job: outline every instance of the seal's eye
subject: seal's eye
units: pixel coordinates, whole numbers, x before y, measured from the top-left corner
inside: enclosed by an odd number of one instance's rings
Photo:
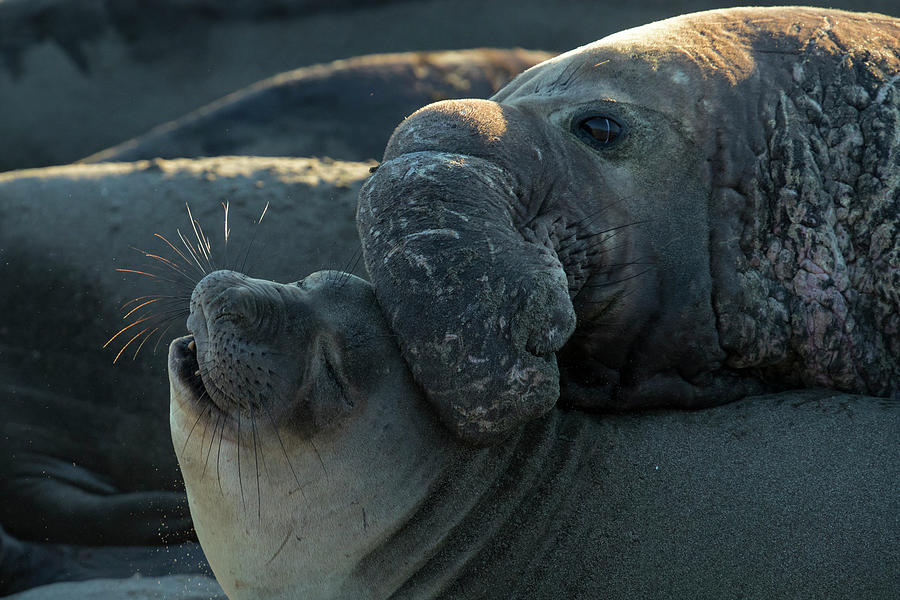
[[[617,140],[623,134],[623,128],[617,121],[605,116],[595,116],[580,121],[577,127],[579,133],[583,136],[589,136],[588,140],[595,145],[604,146],[608,146]]]

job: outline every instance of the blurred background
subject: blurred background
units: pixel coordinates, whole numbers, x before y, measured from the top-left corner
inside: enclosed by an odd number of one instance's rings
[[[744,4],[774,5],[783,3],[700,0],[71,0],[0,0],[0,171],[72,162],[138,135],[263,78],[302,66],[373,53],[481,47],[516,47],[561,52],[595,40],[616,31],[686,12]],[[900,17],[899,0],[847,0],[827,2],[829,7],[874,11]]]

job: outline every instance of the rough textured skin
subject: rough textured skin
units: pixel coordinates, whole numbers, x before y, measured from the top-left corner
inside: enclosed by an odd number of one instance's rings
[[[789,38],[771,40],[750,29],[750,55],[765,55],[741,90],[754,92],[742,98],[743,106],[730,106],[741,114],[758,113],[743,129],[725,134],[744,137],[745,143],[725,144],[713,165],[713,206],[722,212],[714,216],[712,266],[719,288],[714,295],[722,347],[728,352],[727,365],[758,372],[762,377],[793,386],[817,386],[887,395],[900,386],[900,45],[900,20],[840,14],[808,14],[796,19]],[[741,221],[726,223],[726,211],[738,212]],[[738,292],[733,294],[729,282],[736,282]]]
[[[552,56],[547,53],[522,50],[475,49],[458,51],[404,53],[366,56],[306,67],[278,75],[231,94],[175,121],[163,124],[146,134],[86,158],[82,162],[134,161],[144,159],[231,155],[276,156],[323,156],[344,160],[365,160],[379,157],[396,123],[423,104],[454,97],[489,97],[522,71]]]
[[[898,203],[900,199],[900,21],[885,16],[803,8],[747,8],[687,15],[616,34],[531,68],[488,101],[453,101],[422,108],[397,128],[386,150],[383,164],[362,190],[357,220],[370,275],[416,378],[454,431],[474,443],[488,443],[554,403],[554,352],[558,352],[563,400],[576,406],[610,409],[656,406],[705,407],[772,387],[820,386],[886,396],[900,386],[900,325]],[[620,138],[605,146],[586,139],[580,124],[592,116],[610,117],[624,126]],[[520,378],[515,399],[503,398],[511,366],[538,363],[540,378]],[[486,288],[510,295],[499,316],[482,298]],[[457,335],[464,351],[449,354]]]
[[[402,200],[413,215],[394,219],[389,205],[383,213],[375,206],[359,223],[378,221],[379,225],[367,231],[372,243],[365,247],[367,258],[380,254],[395,280],[404,283],[403,295],[383,304],[389,309],[393,328],[403,340],[415,339],[427,323],[436,323],[437,343],[407,344],[406,358],[443,419],[463,437],[476,441],[491,439],[550,409],[559,395],[557,361],[546,341],[552,336],[563,342],[573,330],[576,316],[565,302],[565,275],[557,258],[538,245],[522,247],[520,234],[513,228],[507,200],[515,191],[517,182],[493,162],[462,155],[446,155],[436,162],[431,157],[413,153],[379,167],[378,180],[388,182],[381,192]],[[457,202],[449,208],[434,200],[452,194]],[[548,313],[543,308],[552,304],[563,304],[560,313]],[[506,277],[492,278],[487,274],[499,270],[510,271]],[[425,276],[420,279],[404,270],[408,265]],[[518,311],[519,320],[508,319],[508,310]],[[432,256],[436,247],[441,249],[441,258]],[[519,270],[501,268],[510,264],[516,265]],[[379,271],[369,270],[379,282]],[[449,188],[444,181],[456,182]]]
[[[579,406],[617,409],[652,406],[705,407],[770,387],[819,386],[886,396],[900,386],[900,325],[898,204],[900,197],[899,21],[888,17],[814,9],[727,9],[683,16],[614,35],[531,68],[488,101],[453,101],[422,108],[397,128],[385,152],[384,163],[362,190],[357,217],[368,269],[414,374],[451,427],[471,442],[488,443],[554,404],[555,351],[559,351],[565,401]],[[620,138],[607,146],[586,142],[579,123],[590,116],[611,117],[625,127]],[[489,302],[489,291],[510,297],[504,305]],[[511,377],[523,367],[539,376]],[[504,396],[511,380],[516,394]],[[572,311],[579,322],[572,335]]]

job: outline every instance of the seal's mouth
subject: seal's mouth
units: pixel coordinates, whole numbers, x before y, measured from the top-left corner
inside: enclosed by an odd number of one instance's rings
[[[192,400],[197,401],[204,397],[210,397],[200,375],[200,369],[197,357],[197,347],[193,335],[190,335],[175,339],[170,346],[169,367],[171,375],[175,377],[184,389],[189,392]]]

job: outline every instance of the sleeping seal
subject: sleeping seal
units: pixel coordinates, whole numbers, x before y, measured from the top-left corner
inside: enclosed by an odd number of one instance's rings
[[[379,169],[361,190],[357,219],[367,270],[412,372],[445,421],[462,439],[490,444],[563,400],[579,407],[616,410],[658,406],[705,407],[769,389],[821,387],[888,397],[900,384],[900,20],[880,15],[794,7],[717,10],[678,17],[619,33],[532,67],[489,100],[449,101],[429,105],[406,119],[392,134]]]
[[[510,598],[687,597],[896,597],[896,495],[891,493],[900,474],[894,443],[900,421],[897,403],[830,393],[788,393],[780,397],[763,397],[703,411],[606,416],[556,409],[514,431],[504,443],[477,449],[451,435],[416,386],[368,282],[346,274],[319,272],[287,286],[220,270],[203,278],[191,295],[190,336],[176,339],[169,348],[170,424],[197,534],[216,577],[230,599]]]

